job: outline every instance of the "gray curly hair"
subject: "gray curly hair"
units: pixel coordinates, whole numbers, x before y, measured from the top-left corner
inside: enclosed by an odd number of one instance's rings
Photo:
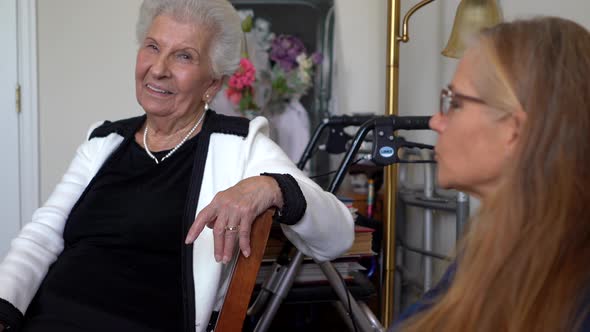
[[[136,27],[137,40],[141,45],[154,19],[161,14],[169,15],[182,22],[189,22],[204,26],[213,32],[212,42],[209,55],[212,65],[213,76],[217,79],[227,75],[233,74],[239,65],[242,41],[241,19],[232,5],[226,0],[144,0],[140,8],[139,18]]]

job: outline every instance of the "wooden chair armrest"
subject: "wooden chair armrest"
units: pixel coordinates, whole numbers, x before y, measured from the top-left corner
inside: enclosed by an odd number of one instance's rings
[[[221,309],[215,329],[216,332],[230,332],[241,331],[248,307],[251,296],[255,285],[257,275],[263,258],[273,219],[274,209],[270,209],[256,218],[252,226],[251,235],[251,255],[247,258],[240,253]]]

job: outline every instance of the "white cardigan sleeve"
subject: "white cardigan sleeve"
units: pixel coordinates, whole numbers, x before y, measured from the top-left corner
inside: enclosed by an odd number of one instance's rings
[[[354,225],[353,218],[347,207],[332,194],[325,191],[298,169],[280,148],[267,136],[268,126],[266,119],[258,117],[250,122],[249,134],[245,143],[248,148],[247,163],[245,177],[255,176],[264,172],[289,174],[295,178],[306,200],[307,207],[302,219],[293,225],[281,225],[283,231],[289,240],[303,253],[319,261],[331,260],[343,254],[352,244],[354,237]]]
[[[102,145],[102,140],[93,139],[84,143],[78,148],[74,158],[65,174],[44,205],[35,211],[30,222],[25,225],[18,235],[11,243],[10,249],[0,265],[0,298],[10,303],[20,311],[24,313],[36,293],[50,266],[62,251],[64,246],[63,233],[65,223],[72,208],[100,166],[96,164],[96,156]]]

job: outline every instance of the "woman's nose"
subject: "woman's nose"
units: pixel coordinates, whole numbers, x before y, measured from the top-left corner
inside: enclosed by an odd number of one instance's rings
[[[443,115],[439,112],[436,112],[431,118],[429,121],[429,127],[433,130],[440,134],[444,129],[446,125],[446,120]]]
[[[169,75],[169,70],[167,60],[165,56],[159,56],[153,64],[150,69],[151,73],[157,78],[160,78],[165,77]]]

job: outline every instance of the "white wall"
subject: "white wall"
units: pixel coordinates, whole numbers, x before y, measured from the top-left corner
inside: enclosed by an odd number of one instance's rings
[[[517,1],[505,0],[500,0],[506,20],[511,20],[519,18],[527,18],[538,15],[557,16],[570,19],[590,29],[590,1],[584,0],[562,0],[558,1],[544,0],[521,0]]]
[[[385,66],[386,58],[385,45],[387,34],[387,16],[382,14],[387,11],[387,2],[374,0],[365,1],[351,0],[335,0],[335,25],[334,48],[335,59],[334,64],[335,77],[333,83],[333,111],[339,114],[366,113],[382,114],[385,106],[384,88],[386,77]]]
[[[41,202],[44,202],[66,169],[78,145],[83,142],[88,128],[92,123],[106,119],[114,120],[140,114],[140,109],[135,100],[134,85],[134,69],[136,45],[134,29],[140,0],[105,0],[97,1],[83,0],[52,0],[50,1],[37,1],[38,11],[39,111],[40,135],[40,164]]]

